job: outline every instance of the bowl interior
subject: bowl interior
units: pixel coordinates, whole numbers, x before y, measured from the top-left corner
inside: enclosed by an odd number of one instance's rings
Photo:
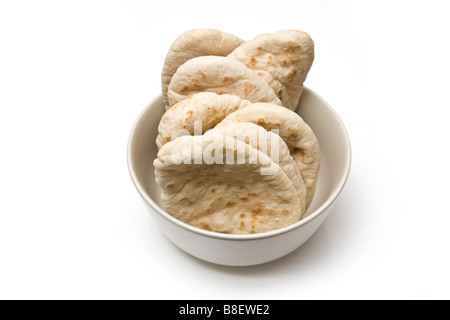
[[[300,223],[311,218],[329,205],[337,196],[345,184],[350,168],[351,157],[349,140],[344,126],[336,113],[322,98],[312,91],[305,88],[298,107],[296,111],[313,130],[320,144],[321,160],[321,165],[317,187],[313,202]],[[165,111],[161,96],[152,101],[140,115],[130,136],[128,155],[130,174],[140,194],[149,205],[165,213],[161,201],[161,191],[154,179],[154,172],[153,161],[157,156],[158,149],[155,142],[158,132],[158,124]]]

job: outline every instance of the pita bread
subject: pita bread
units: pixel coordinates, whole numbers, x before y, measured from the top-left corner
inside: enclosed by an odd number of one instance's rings
[[[303,88],[303,84],[314,60],[314,44],[310,36],[306,33],[294,30],[284,30],[271,34],[263,34],[258,36],[254,39],[246,42],[235,49],[229,56],[243,63],[254,71],[268,83],[281,101],[283,105],[291,110],[296,110]]]
[[[215,232],[239,234],[261,233],[285,227],[300,220],[302,215],[301,203],[292,182],[286,175],[268,156],[245,143],[236,139],[217,134],[199,136],[182,136],[164,145],[160,150],[157,158],[154,162],[156,181],[163,190],[162,199],[167,212],[182,221],[196,227]],[[182,149],[191,151],[197,149],[204,153],[213,150],[218,155],[230,154],[238,158],[242,156],[243,164],[207,164],[204,158],[200,164],[176,164],[182,161],[193,162],[197,159],[192,152],[183,155]],[[260,174],[262,169],[271,169],[273,174],[269,175]],[[250,164],[250,159],[255,156],[259,160],[254,164]]]
[[[233,94],[252,102],[268,102],[281,105],[280,101],[267,83],[250,69],[240,62],[230,58],[213,56],[205,56],[191,59],[178,68],[177,72],[173,76],[168,89],[168,95],[169,107],[185,99],[198,92],[214,92],[218,94]]]
[[[163,66],[161,79],[162,85],[162,95],[165,106],[168,106],[167,91],[171,78],[179,67],[187,61],[195,57],[212,55],[217,56],[226,56],[230,53],[237,47],[245,41],[231,34],[212,29],[192,29],[194,30],[189,30],[180,35],[172,44],[168,52]]]
[[[306,189],[298,166],[291,155],[288,147],[284,141],[276,134],[270,131],[267,131],[262,127],[253,123],[245,122],[241,122],[239,123],[230,123],[226,125],[219,126],[208,132],[205,134],[214,134],[217,132],[235,138],[248,144],[255,149],[268,155],[272,161],[276,163],[293,183],[294,186],[301,201],[303,214],[305,212],[306,204]]]
[[[226,125],[230,123],[243,122],[249,122],[257,124],[263,127],[267,130],[278,129],[280,137],[285,141],[291,152],[292,156],[298,165],[306,187],[306,208],[307,210],[312,201],[314,195],[320,167],[320,152],[318,142],[312,130],[297,113],[276,105],[264,103],[256,103],[250,105],[243,109],[235,111],[226,117],[218,126]]]
[[[160,121],[158,129],[159,133],[156,142],[159,149],[166,143],[182,135],[194,135],[194,125],[197,120],[201,123],[201,134],[215,126],[229,114],[251,103],[236,96],[227,94],[220,95],[210,92],[200,92],[176,104],[167,110]]]

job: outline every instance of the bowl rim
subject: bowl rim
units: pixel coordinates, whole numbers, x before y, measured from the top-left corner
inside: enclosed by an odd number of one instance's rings
[[[128,139],[127,148],[127,158],[128,170],[134,185],[143,200],[158,214],[165,219],[186,230],[206,237],[225,240],[238,240],[236,241],[264,239],[277,236],[288,233],[305,225],[318,217],[328,209],[336,200],[342,191],[348,179],[351,168],[352,160],[352,150],[349,136],[344,124],[335,110],[319,95],[314,91],[306,87],[303,89],[311,94],[327,107],[331,110],[343,132],[345,137],[345,143],[347,151],[347,159],[344,172],[338,184],[338,186],[322,205],[305,218],[295,223],[283,228],[263,233],[249,234],[227,234],[214,232],[201,229],[190,225],[174,217],[161,208],[153,200],[139,183],[132,164],[131,148],[137,127],[145,113],[161,98],[161,93],[153,98],[140,113],[134,123]]]

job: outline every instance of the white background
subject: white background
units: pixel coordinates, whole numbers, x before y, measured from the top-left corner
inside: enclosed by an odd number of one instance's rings
[[[80,299],[188,299],[218,298],[225,299],[351,299],[450,298],[450,277],[449,142],[450,8],[445,1],[211,1],[1,1],[0,9],[0,298]],[[126,166],[126,142],[134,120],[143,108],[160,91],[160,73],[167,50],[174,39],[185,30],[199,27],[218,28],[249,40],[260,33],[292,28],[307,31],[316,43],[316,59],[305,84],[325,98],[338,112],[347,127],[353,146],[353,165],[350,179],[333,212],[319,231],[303,247],[281,260],[256,267],[235,268],[212,265],[193,258],[175,247],[159,232],[133,186]]]

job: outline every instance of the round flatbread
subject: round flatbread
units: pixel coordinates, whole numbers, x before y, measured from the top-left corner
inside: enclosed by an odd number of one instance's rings
[[[213,92],[219,94],[233,94],[251,102],[268,102],[281,105],[280,101],[276,96],[274,92],[264,80],[256,75],[253,71],[240,62],[230,58],[213,56],[204,56],[189,60],[178,68],[177,72],[173,76],[168,89],[168,95],[169,107],[199,92]]]
[[[182,136],[164,145],[160,150],[157,158],[154,162],[156,180],[163,191],[162,200],[167,212],[182,221],[196,227],[215,232],[238,234],[247,234],[267,232],[288,226],[300,220],[302,215],[301,203],[292,182],[286,175],[268,156],[245,143],[233,138],[218,134],[199,136]],[[216,159],[221,156],[224,164],[214,162],[208,165],[213,155]],[[231,164],[227,164],[226,155],[232,155],[236,160]],[[257,160],[254,164],[249,163],[255,156]]]
[[[302,212],[305,213],[306,203],[306,190],[304,182],[297,164],[291,155],[288,147],[284,141],[276,134],[270,131],[268,131],[262,127],[253,123],[245,122],[240,122],[238,123],[230,123],[225,125],[219,126],[208,132],[205,134],[214,134],[217,132],[235,138],[248,144],[259,151],[267,154],[272,161],[276,163],[293,183],[294,187],[297,191],[298,197],[300,198],[302,206]]]
[[[226,56],[230,53],[237,47],[245,41],[231,34],[217,30],[211,29],[193,29],[185,32],[176,39],[171,46],[168,52],[163,66],[161,78],[162,90],[162,97],[167,110],[168,106],[167,90],[172,77],[180,66],[189,60],[196,57],[212,55],[217,56]]]
[[[283,30],[272,34],[264,34],[258,35],[255,39],[247,41],[235,49],[229,56],[241,62],[254,71],[268,83],[281,101],[283,105],[291,110],[296,110],[303,88],[303,84],[314,60],[314,43],[310,36],[305,32],[294,30]]]
[[[285,141],[291,152],[292,156],[298,165],[306,187],[306,208],[307,210],[312,201],[314,195],[320,167],[320,155],[319,144],[312,130],[297,113],[282,107],[276,105],[265,103],[256,103],[250,105],[243,109],[235,111],[226,117],[218,126],[226,125],[230,123],[243,122],[249,122],[257,124],[263,127],[267,130],[275,129],[279,130],[279,136]]]
[[[165,112],[159,124],[158,131],[159,133],[156,142],[159,149],[166,143],[180,136],[187,135],[201,135],[207,130],[213,128],[229,114],[250,104],[248,100],[243,100],[238,96],[226,94],[220,95],[210,92],[200,92],[174,105]]]

